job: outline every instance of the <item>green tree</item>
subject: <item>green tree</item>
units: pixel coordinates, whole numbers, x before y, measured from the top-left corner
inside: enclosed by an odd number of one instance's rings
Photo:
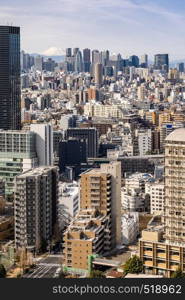
[[[0,264],[0,278],[5,278],[6,276],[6,270],[3,264]]]
[[[59,274],[59,278],[65,278],[67,276],[67,272],[63,270],[61,270]]]
[[[171,278],[185,278],[185,274],[182,272],[181,268],[179,268],[174,272],[173,273],[171,276]]]
[[[92,270],[90,274],[89,278],[105,278],[105,276],[103,272],[98,270]]]
[[[124,270],[126,274],[129,273],[134,274],[138,274],[143,272],[143,263],[138,256],[135,255],[128,260],[127,261],[123,267]]]

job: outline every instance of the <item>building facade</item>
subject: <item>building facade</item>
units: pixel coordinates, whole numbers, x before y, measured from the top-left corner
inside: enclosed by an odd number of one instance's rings
[[[102,255],[114,248],[121,243],[121,201],[120,197],[121,173],[121,168],[120,163],[114,162],[109,164],[101,165],[100,169],[93,169],[81,174],[80,189],[80,212],[72,222],[64,234],[64,254],[65,266],[69,269],[79,269],[88,271],[89,267],[89,260],[92,255]]]
[[[11,26],[0,26],[0,108],[1,106],[0,115],[0,129],[8,130],[15,130],[21,128],[21,103],[20,72],[20,28]]]
[[[185,205],[184,207],[185,199],[184,192],[185,178],[184,174],[185,166],[185,128],[182,128],[175,130],[167,136],[165,143],[165,196],[162,226],[157,226],[155,222],[154,225],[143,232],[142,237],[139,242],[140,248],[140,256],[143,262],[146,272],[151,272],[155,274],[163,273],[165,276],[170,277],[173,272],[180,268],[185,274]]]
[[[15,216],[15,244],[16,248],[26,248],[31,251],[38,251],[42,248],[44,243],[47,247],[50,245],[57,221],[58,197],[58,169],[55,167],[40,167],[28,171],[16,177],[16,189],[14,205]]]

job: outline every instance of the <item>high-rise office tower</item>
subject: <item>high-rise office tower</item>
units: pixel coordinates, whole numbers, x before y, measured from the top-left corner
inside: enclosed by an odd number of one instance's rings
[[[58,188],[58,169],[55,167],[40,167],[26,172],[16,177],[16,192],[14,206],[15,216],[14,214],[15,222],[15,242],[16,248],[26,248],[31,251],[39,251],[43,246],[43,244],[49,245],[51,241],[55,226],[57,222]]]
[[[83,70],[82,55],[81,51],[78,51],[75,56],[75,72],[82,72]]]
[[[72,50],[71,48],[67,48],[66,51],[65,64],[66,62],[66,70],[70,72],[73,71],[74,71],[74,64],[75,58],[76,57],[72,56]]]
[[[43,68],[43,57],[39,55],[35,57],[34,61],[35,69],[38,71],[42,72]]]
[[[89,158],[96,157],[97,157],[98,151],[98,133],[96,128],[69,128],[71,129],[67,129],[66,134],[67,138],[72,137],[80,139],[86,140],[87,146],[87,155]]]
[[[165,68],[166,66],[166,71],[168,71],[169,67],[169,55],[167,54],[157,54],[156,56],[155,54],[154,61],[154,67],[157,69],[161,70]]]
[[[73,56],[76,56],[77,52],[78,54],[79,48],[74,48],[73,51]]]
[[[103,78],[103,65],[101,64],[96,64],[95,67],[95,83],[98,88],[100,88],[102,86]]]
[[[129,65],[132,66],[137,67],[135,68],[139,67],[139,57],[135,55],[131,56],[129,58]]]
[[[183,71],[184,73],[185,68],[184,67],[184,63],[182,62],[183,63],[178,63],[177,66],[178,71],[182,73]]]
[[[90,49],[87,48],[83,50],[83,58],[84,68],[84,72],[90,72],[91,58],[91,53]]]
[[[106,51],[102,51],[101,54],[101,62],[103,66],[106,66],[108,64],[109,60],[109,52],[107,49]]]
[[[6,130],[15,130],[21,128],[21,116],[20,79],[20,28],[11,26],[0,26],[0,128]]]
[[[95,65],[99,63],[101,63],[101,55],[99,51],[97,50],[93,50],[92,53],[92,63],[91,72],[94,77],[95,71]]]
[[[31,124],[30,128],[30,132],[31,131],[36,133],[36,150],[39,162],[39,166],[52,166],[53,164],[53,129],[51,125],[49,124]]]
[[[140,66],[143,68],[147,68],[148,66],[148,56],[149,55],[145,54],[141,56],[140,61]]]
[[[92,53],[92,62],[93,64],[100,63],[101,63],[101,56],[99,51],[97,50],[93,50]]]
[[[44,61],[42,66],[43,70],[45,70],[49,72],[54,72],[55,66],[56,66],[56,62],[50,58],[49,58],[45,61]]]
[[[71,57],[72,55],[72,49],[71,48],[67,48],[66,51],[66,57]]]

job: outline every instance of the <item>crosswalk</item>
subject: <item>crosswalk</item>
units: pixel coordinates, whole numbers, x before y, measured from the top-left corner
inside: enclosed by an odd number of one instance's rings
[[[34,269],[28,273],[23,275],[24,278],[52,278],[56,276],[56,272],[61,266],[61,255],[50,255],[45,258],[37,259],[37,261],[35,261],[36,265],[35,269]]]

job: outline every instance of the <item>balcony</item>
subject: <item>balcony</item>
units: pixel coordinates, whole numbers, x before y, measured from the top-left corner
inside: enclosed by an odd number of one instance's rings
[[[176,271],[178,269],[179,265],[178,264],[176,265],[170,265],[170,269]]]
[[[166,264],[164,263],[157,263],[157,267],[164,269],[166,269]]]
[[[146,261],[148,260],[144,261],[144,265],[150,267],[154,266],[153,265],[153,261]]]
[[[153,256],[153,252],[151,251],[144,251],[144,255],[151,257]]]
[[[157,258],[161,258],[166,259],[166,253],[160,252],[162,253],[157,253]]]
[[[176,255],[171,255],[170,258],[170,260],[176,261],[180,261],[180,256]]]

